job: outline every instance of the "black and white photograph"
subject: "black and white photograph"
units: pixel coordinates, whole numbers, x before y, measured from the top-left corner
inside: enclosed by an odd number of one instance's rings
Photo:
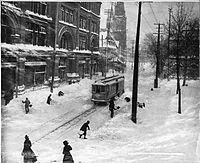
[[[22,1],[7,1],[1,0],[1,163],[8,163],[200,163],[200,35],[200,0],[163,0],[143,1],[129,0],[86,0],[74,1],[70,0]]]

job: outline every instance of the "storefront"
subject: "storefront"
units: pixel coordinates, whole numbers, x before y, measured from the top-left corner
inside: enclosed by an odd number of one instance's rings
[[[10,63],[6,62],[8,63],[1,63],[1,87],[2,91],[7,91],[11,89],[14,89],[16,82],[16,78],[15,74],[16,68],[16,64],[14,63]]]
[[[44,84],[45,80],[46,72],[46,64],[47,66],[46,62],[25,62],[25,86],[27,87],[39,85]]]

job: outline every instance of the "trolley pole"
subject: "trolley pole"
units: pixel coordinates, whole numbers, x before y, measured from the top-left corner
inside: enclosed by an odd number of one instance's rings
[[[137,113],[137,101],[138,85],[138,73],[139,57],[139,43],[140,29],[141,13],[141,8],[142,2],[139,2],[138,16],[137,29],[136,37],[135,50],[135,58],[134,63],[133,80],[132,97],[132,116],[131,118],[134,123],[137,123],[137,117],[136,119]]]

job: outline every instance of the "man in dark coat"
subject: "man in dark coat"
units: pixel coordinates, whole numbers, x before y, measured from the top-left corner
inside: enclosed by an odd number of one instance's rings
[[[117,110],[115,109],[114,98],[111,98],[109,102],[109,109],[111,114],[110,115],[111,118],[113,118],[114,114],[114,110]]]
[[[84,135],[84,139],[88,139],[86,137],[87,132],[87,128],[89,131],[90,129],[89,125],[90,121],[88,121],[82,125],[80,129],[80,131],[84,132],[82,133],[80,133],[80,139],[82,135]]]
[[[47,99],[47,104],[49,104],[49,106],[52,99],[51,98],[51,94],[50,94]]]
[[[22,152],[21,155],[24,156],[24,163],[33,163],[37,161],[37,159],[34,152],[32,151],[31,146],[32,146],[31,141],[30,141],[28,136],[26,134],[25,136],[24,147]]]
[[[72,151],[72,147],[69,145],[68,141],[65,140],[63,143],[64,145],[63,152],[64,156],[63,159],[63,163],[74,163],[73,157],[72,156],[70,152],[71,149]]]
[[[25,101],[22,101],[22,103],[25,103],[25,109],[26,115],[29,111],[30,102],[28,98],[27,97]]]

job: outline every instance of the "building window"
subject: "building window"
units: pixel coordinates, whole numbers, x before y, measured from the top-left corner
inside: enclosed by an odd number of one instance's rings
[[[80,45],[80,50],[86,50],[86,37],[84,36],[80,36],[80,41],[79,39]]]
[[[26,30],[26,34],[25,41],[26,43],[35,45],[44,46],[46,45],[46,28],[43,26],[29,22],[27,22],[25,32]]]
[[[33,13],[38,13],[40,15],[46,15],[46,13],[47,3],[43,2],[32,2],[31,5],[31,11],[35,12]]]
[[[81,2],[81,6],[86,9],[89,9],[89,3],[87,2]]]
[[[81,16],[80,19],[80,28],[85,29],[87,29],[87,22],[86,18],[85,18]]]
[[[69,10],[69,22],[72,23],[73,23],[73,19],[74,19],[73,15],[73,11],[71,10]]]
[[[65,13],[64,6],[61,6],[61,20],[63,20],[64,22],[65,18]]]
[[[61,6],[61,20],[65,22],[73,23],[74,21],[74,14],[73,10],[66,8],[65,6]]]
[[[98,33],[97,23],[93,21],[92,20],[91,27],[91,31],[97,33]]]
[[[41,2],[40,1],[41,5],[41,10],[40,14],[42,15],[46,15],[46,13],[47,3]]]

